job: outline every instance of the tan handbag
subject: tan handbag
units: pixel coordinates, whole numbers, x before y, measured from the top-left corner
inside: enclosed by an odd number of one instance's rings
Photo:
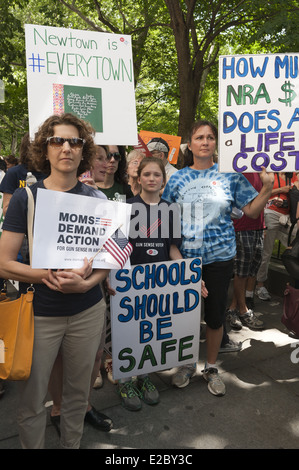
[[[32,356],[34,336],[34,322],[33,301],[34,289],[32,285],[27,289],[27,294],[22,294],[17,300],[10,300],[2,290],[0,297],[0,379],[11,380],[27,380],[31,372]],[[29,244],[30,262],[31,264],[32,246],[32,232],[34,208],[34,202],[31,190],[26,188],[28,196],[28,234]]]

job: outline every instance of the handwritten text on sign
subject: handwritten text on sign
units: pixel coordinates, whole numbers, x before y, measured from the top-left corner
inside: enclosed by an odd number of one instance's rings
[[[65,112],[70,112],[89,122],[96,131],[95,140],[97,144],[118,145],[137,144],[137,132],[132,51],[130,36],[27,24],[25,28],[29,116],[30,134],[33,135],[42,122],[53,114],[61,114]],[[110,110],[117,109],[116,113]]]
[[[112,350],[113,366],[113,376],[117,379],[165,369],[197,361],[199,348],[200,313],[201,291],[201,259],[196,258],[183,260],[132,266],[130,270],[110,271],[110,281],[112,288],[116,290],[116,295],[111,297]]]
[[[277,54],[261,55],[227,56],[220,57],[219,76],[219,170],[225,172],[252,172],[261,171],[262,165],[270,171],[278,172],[299,170],[299,56],[295,54]]]

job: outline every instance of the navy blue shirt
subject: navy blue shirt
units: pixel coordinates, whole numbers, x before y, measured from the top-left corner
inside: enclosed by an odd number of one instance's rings
[[[26,179],[28,170],[25,164],[20,164],[15,166],[8,169],[0,184],[0,192],[4,193],[13,194],[16,189],[20,188],[24,188],[26,185]],[[47,176],[45,174],[38,172],[32,171],[32,173],[36,178],[38,182],[43,179]]]
[[[168,261],[170,260],[170,246],[175,245],[179,247],[181,245],[180,214],[179,206],[168,202],[161,199],[158,204],[150,205],[144,202],[140,195],[138,195],[126,201],[132,205],[130,232],[129,240],[133,246],[133,251],[130,257],[130,261],[132,265]]]

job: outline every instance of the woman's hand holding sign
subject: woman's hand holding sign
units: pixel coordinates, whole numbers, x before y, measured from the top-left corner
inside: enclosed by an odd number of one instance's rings
[[[92,270],[92,264],[93,260],[88,260],[85,256],[83,267],[70,270],[60,270],[56,271],[48,270],[48,278],[43,278],[42,280],[50,289],[61,292],[65,294],[72,293],[83,293],[87,291],[99,282],[103,281],[107,277],[108,270]]]

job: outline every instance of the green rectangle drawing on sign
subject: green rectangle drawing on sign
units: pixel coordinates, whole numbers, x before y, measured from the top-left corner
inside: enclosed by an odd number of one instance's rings
[[[102,90],[99,88],[64,85],[64,111],[74,114],[81,119],[89,122],[95,130],[97,132],[103,132],[103,124],[102,101]]]

